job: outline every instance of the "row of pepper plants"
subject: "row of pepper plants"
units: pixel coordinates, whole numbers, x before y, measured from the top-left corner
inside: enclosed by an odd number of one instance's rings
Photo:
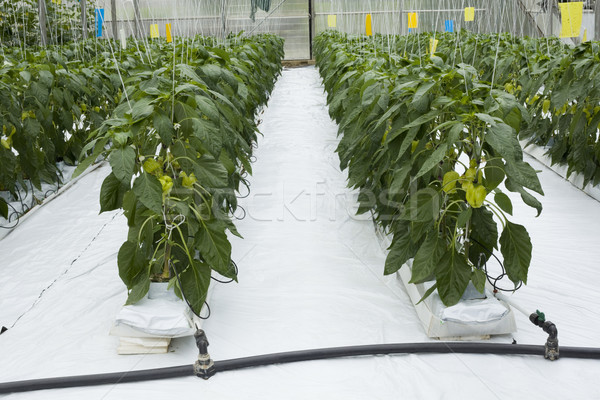
[[[600,139],[598,133],[600,125],[600,44],[596,42],[587,42],[574,46],[567,46],[556,38],[521,38],[506,34],[474,34],[463,31],[459,34],[434,34],[429,33],[395,38],[393,49],[397,52],[426,56],[430,49],[430,40],[438,40],[435,54],[454,63],[466,62],[476,69],[481,80],[497,84],[516,97],[529,111],[530,118],[523,120],[518,132],[520,139],[546,148],[552,164],[567,165],[569,174],[578,173],[584,177],[584,184],[600,185]]]
[[[169,43],[163,40],[131,43],[126,51],[121,51],[115,42],[85,42],[25,52],[18,47],[6,52],[0,82],[6,95],[1,97],[0,123],[4,126],[0,151],[0,189],[14,193],[28,178],[35,186],[61,178],[55,163],[60,160],[78,164],[74,177],[100,158],[108,159],[112,170],[102,184],[100,196],[101,212],[123,208],[128,224],[128,238],[118,252],[119,275],[128,288],[128,305],[145,297],[151,281],[169,281],[178,296],[185,298],[197,315],[202,308],[213,271],[235,280],[237,270],[231,258],[231,248],[227,232],[238,235],[231,217],[237,206],[236,191],[245,183],[244,176],[252,171],[250,161],[257,135],[256,114],[267,101],[281,68],[283,40],[272,35],[259,35],[251,37],[233,36],[224,42],[201,37]],[[99,51],[92,57],[84,57],[92,53],[89,45]]]
[[[349,186],[358,189],[359,213],[372,212],[377,223],[393,237],[385,265],[385,274],[395,273],[406,261],[413,258],[411,283],[419,283],[435,279],[435,283],[424,297],[437,290],[444,304],[449,306],[458,302],[470,281],[482,293],[486,282],[485,264],[494,250],[500,248],[507,275],[516,285],[526,281],[531,258],[532,243],[525,227],[511,221],[512,203],[505,191],[518,192],[526,204],[541,212],[542,205],[531,192],[543,193],[535,171],[523,158],[517,134],[523,121],[531,121],[530,113],[513,94],[482,80],[479,71],[468,63],[450,61],[445,55],[430,56],[385,50],[387,43],[326,31],[315,39],[316,60],[326,89],[330,115],[338,122],[341,139],[337,149],[342,169],[348,169]]]
[[[124,96],[108,118],[90,136],[91,140],[83,150],[91,153],[81,164],[80,170],[102,153],[109,159],[112,171],[102,184],[100,196],[101,211],[123,209],[128,222],[128,237],[118,252],[119,275],[129,290],[127,304],[135,303],[145,296],[152,281],[168,281],[178,296],[185,299],[195,313],[199,314],[204,304],[213,271],[232,280],[237,280],[237,269],[232,259],[228,233],[239,236],[231,217],[237,205],[236,193],[245,182],[244,176],[252,171],[250,161],[257,134],[256,118],[261,106],[265,105],[282,67],[283,40],[273,35],[261,35],[250,38],[233,36],[229,42],[217,47],[205,47],[198,41],[182,44],[179,48],[166,45],[153,58],[161,61],[131,72],[125,82]]]
[[[56,165],[57,161],[64,161],[68,164],[74,165],[87,139],[87,130],[98,128],[119,101],[122,91],[120,78],[115,69],[114,62],[106,57],[108,46],[102,54],[102,62],[88,57],[86,62],[81,55],[90,53],[92,44],[84,43],[54,46],[41,50],[23,50],[19,48],[5,48],[0,58],[0,124],[2,128],[0,139],[0,191],[8,191],[16,200],[19,190],[27,190],[26,180],[40,190],[42,182],[53,183],[60,181],[61,175]],[[8,209],[6,201],[0,197],[0,216],[7,217]]]

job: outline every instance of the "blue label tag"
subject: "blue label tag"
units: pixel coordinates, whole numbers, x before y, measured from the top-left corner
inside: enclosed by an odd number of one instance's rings
[[[97,8],[95,9],[96,23],[96,37],[102,37],[102,33],[104,20],[105,10],[102,8]]]

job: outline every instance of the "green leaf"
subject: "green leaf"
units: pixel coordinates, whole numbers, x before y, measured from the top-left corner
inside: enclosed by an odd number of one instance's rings
[[[160,137],[163,143],[167,146],[171,144],[173,137],[174,133],[174,127],[172,121],[167,116],[160,113],[155,113],[153,122],[154,126]]]
[[[100,213],[107,211],[110,211],[121,208],[125,193],[129,190],[129,186],[118,180],[112,172],[105,179],[102,184],[100,194]]]
[[[410,232],[408,229],[400,232],[395,232],[392,243],[389,249],[390,251],[386,259],[385,264],[384,274],[389,275],[398,271],[414,254],[414,246],[411,241]]]
[[[418,191],[408,199],[408,206],[402,216],[402,218],[408,220],[416,222],[426,222],[438,219],[441,203],[441,199],[438,192],[430,188],[426,188]]]
[[[129,186],[131,181],[131,178],[134,172],[136,155],[134,149],[127,145],[126,147],[113,149],[110,155],[109,161],[112,168],[112,172],[120,181]]]
[[[436,269],[441,257],[445,251],[445,246],[442,240],[441,241],[437,232],[432,231],[427,236],[427,237],[417,252],[413,261],[411,278],[410,283],[421,283],[431,279],[435,276]]]
[[[486,142],[501,156],[508,161],[516,160],[522,158],[522,152],[514,130],[509,126],[503,123],[499,123],[489,128],[485,137]]]
[[[500,237],[501,250],[504,260],[504,264],[508,277],[516,284],[520,281],[527,283],[527,275],[531,259],[532,247],[531,241],[528,233],[524,226],[507,221],[507,223]]]
[[[471,239],[469,251],[469,258],[473,265],[478,268],[482,267],[487,260],[491,257],[493,250],[497,249],[498,233],[496,223],[493,218],[493,213],[487,209],[487,205],[480,208],[473,209],[471,219],[471,232],[470,237]]]
[[[215,124],[210,121],[199,119],[193,119],[192,124],[194,136],[201,141],[203,146],[209,150],[212,155],[216,158],[221,156],[221,152],[223,148],[223,141],[224,133],[215,126]]]
[[[480,113],[475,113],[475,116],[480,120],[486,123],[486,124],[490,124],[492,126],[496,125],[497,122],[501,121],[500,119],[496,118],[493,117],[488,114]]]
[[[6,219],[8,219],[8,205],[6,201],[2,198],[0,198],[0,216]]]
[[[106,137],[99,140],[98,141],[94,140],[87,144],[82,150],[82,155],[79,157],[83,156],[88,148],[94,147],[93,153],[78,164],[72,176],[72,180],[73,179],[78,176],[86,170],[98,157],[104,150],[104,147],[108,141],[108,137]]]
[[[531,207],[537,210],[537,217],[541,214],[543,207],[541,203],[532,195],[525,190],[522,186],[515,183],[510,179],[505,180],[505,186],[509,191],[519,193],[521,194],[521,197],[524,202]]]
[[[405,192],[408,185],[408,177],[411,170],[411,165],[407,163],[402,167],[394,173],[393,179],[389,189],[389,192],[393,195],[397,194],[401,194]]]
[[[131,305],[136,303],[143,299],[148,292],[150,284],[150,281],[148,276],[144,274],[139,274],[137,278],[135,283],[129,292],[128,299],[127,297],[126,305]]]
[[[197,105],[198,109],[211,120],[218,123],[220,119],[220,114],[218,109],[214,102],[209,98],[198,94],[195,98]]]
[[[436,110],[432,110],[427,113],[420,116],[414,120],[410,123],[404,126],[405,129],[407,129],[420,126],[434,119],[439,115],[440,115],[440,111]]]
[[[436,282],[425,292],[423,296],[416,304],[420,304],[422,302],[434,292],[437,288],[437,282]]]
[[[543,191],[536,172],[531,165],[523,161],[517,161],[513,162],[507,162],[505,170],[508,178],[512,180],[516,183],[522,186],[530,189],[542,195],[544,195]]]
[[[125,217],[128,219],[128,225],[132,227],[135,223],[136,210],[137,202],[137,198],[132,190],[128,190],[125,194],[123,198],[122,205],[124,212]]]
[[[513,211],[513,208],[512,203],[509,197],[505,194],[501,192],[496,192],[494,199],[495,202],[502,210],[510,215],[512,215]]]
[[[196,246],[200,252],[202,257],[211,268],[223,276],[233,279],[237,279],[235,272],[231,267],[231,245],[227,237],[225,224],[214,220],[212,221],[204,221],[196,236]]]
[[[228,185],[228,175],[227,170],[223,164],[211,157],[213,156],[205,155],[194,163],[194,170],[196,177],[200,183],[206,186],[216,188],[224,187]]]
[[[473,269],[471,276],[471,280],[476,289],[481,293],[483,293],[485,289],[485,286],[487,277],[485,272],[481,269],[475,269],[474,271]]]
[[[442,257],[437,269],[436,274],[437,286],[438,292],[443,303],[448,307],[456,304],[462,296],[471,278],[471,268],[466,259],[464,254],[459,253],[454,249],[448,249]]]
[[[119,275],[126,286],[130,289],[135,285],[138,275],[144,272],[145,268],[145,261],[139,252],[136,244],[126,240],[119,249],[117,260],[119,271]]]
[[[183,294],[192,307],[194,312],[199,315],[205,302],[211,279],[211,270],[209,266],[195,259],[194,263],[186,268],[183,272],[179,271]]]
[[[472,207],[467,207],[469,208],[464,209],[459,215],[457,219],[457,227],[461,228],[466,226],[466,222],[470,220],[472,215],[473,209]]]
[[[430,81],[432,82],[425,82],[420,85],[419,86],[412,99],[412,103],[415,103],[419,101],[436,83],[435,81]]]
[[[135,122],[139,121],[151,115],[154,111],[154,106],[150,103],[152,103],[152,99],[144,97],[136,102],[132,107],[131,112],[132,120]]]
[[[431,171],[434,167],[438,166],[441,161],[445,158],[448,146],[448,143],[443,143],[429,156],[413,179],[416,179]]]
[[[133,186],[133,190],[140,202],[149,209],[162,216],[162,185],[156,177],[143,171],[135,180]]]
[[[500,158],[496,158],[487,162],[484,167],[485,186],[488,192],[490,192],[494,189],[503,181],[505,177],[504,168],[504,164]]]

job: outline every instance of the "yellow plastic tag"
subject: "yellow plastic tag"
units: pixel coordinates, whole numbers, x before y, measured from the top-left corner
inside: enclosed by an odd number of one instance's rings
[[[561,13],[562,21],[560,36],[562,38],[579,37],[581,29],[582,20],[583,12],[583,2],[572,2],[570,3],[559,3]]]
[[[172,24],[168,23],[166,25],[166,38],[168,43],[171,43],[172,41],[171,25]]]
[[[435,54],[437,47],[439,41],[436,39],[431,38],[429,41],[429,47],[430,53],[431,55]]]
[[[584,42],[584,43],[588,41],[587,34],[587,29],[584,29],[584,32],[582,42]]]
[[[475,9],[474,7],[469,7],[465,8],[465,21],[474,21]]]
[[[416,13],[408,13],[408,28],[411,29],[416,29],[418,26],[418,14]]]
[[[335,28],[337,25],[337,15],[328,15],[328,27],[331,28]]]
[[[366,19],[366,35],[368,36],[372,36],[372,18],[371,14],[367,14]]]
[[[159,33],[158,24],[151,24],[150,27],[150,34],[151,38],[157,38],[159,37]]]

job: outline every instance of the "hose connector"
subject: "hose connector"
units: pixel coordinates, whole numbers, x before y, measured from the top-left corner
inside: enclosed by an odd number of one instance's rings
[[[545,314],[536,309],[536,313],[532,313],[529,318],[532,323],[540,327],[549,335],[547,341],[545,345],[545,358],[555,362],[559,357],[559,353],[558,334],[557,329],[554,323],[545,320]]]
[[[197,376],[206,380],[213,376],[216,372],[213,360],[211,358],[208,352],[208,348],[209,344],[207,337],[204,331],[198,328],[194,335],[199,352],[198,358],[194,365],[194,374]]]

